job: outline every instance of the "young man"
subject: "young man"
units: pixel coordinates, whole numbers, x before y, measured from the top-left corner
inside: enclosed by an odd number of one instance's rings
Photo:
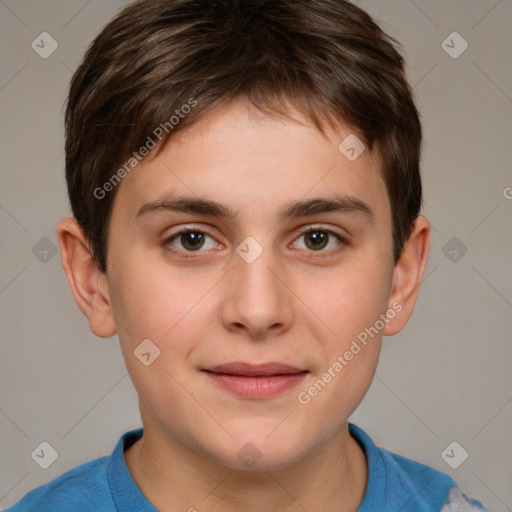
[[[428,257],[430,225],[419,213],[421,205],[420,157],[421,127],[401,59],[393,43],[364,11],[342,0],[141,0],[124,9],[95,40],[72,80],[66,116],[66,176],[74,218],[61,221],[58,230],[63,266],[75,299],[97,337],[117,336],[138,396],[143,427],[121,437],[112,455],[85,464],[28,493],[11,511],[245,511],[321,511],[352,512],[484,510],[480,503],[465,496],[450,477],[431,468],[376,447],[365,432],[347,420],[366,394],[377,366],[382,337],[400,332],[412,313]]]

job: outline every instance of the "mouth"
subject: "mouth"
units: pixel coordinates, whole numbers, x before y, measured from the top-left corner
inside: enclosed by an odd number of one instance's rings
[[[235,362],[221,365],[201,370],[211,379],[222,388],[239,396],[246,398],[260,399],[275,396],[297,385],[310,372],[302,369],[281,363],[273,362],[257,365],[241,362]]]

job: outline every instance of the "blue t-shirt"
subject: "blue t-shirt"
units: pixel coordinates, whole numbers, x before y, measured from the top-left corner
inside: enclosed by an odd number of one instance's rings
[[[141,491],[133,479],[125,462],[123,452],[143,435],[143,428],[125,432],[118,441],[111,456],[102,457],[73,468],[50,482],[29,492],[5,512],[158,512]],[[471,499],[461,492],[452,478],[432,468],[377,447],[362,429],[349,422],[349,432],[364,450],[368,463],[368,482],[363,501],[357,512],[470,512],[487,510],[479,501]]]

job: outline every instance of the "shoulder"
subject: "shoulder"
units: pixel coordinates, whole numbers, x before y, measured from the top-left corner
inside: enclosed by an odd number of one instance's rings
[[[368,464],[368,481],[366,493],[359,512],[378,512],[402,510],[411,510],[418,512],[464,512],[483,511],[487,510],[481,503],[468,497],[457,487],[457,483],[448,475],[431,467],[376,446],[368,435],[361,428],[349,422],[349,430],[351,434],[358,442],[365,452]]]
[[[124,433],[119,439],[111,455],[102,457],[85,463],[69,470],[53,480],[28,492],[23,498],[5,512],[64,512],[77,511],[84,512],[95,511],[110,512],[140,510],[152,512],[157,512],[146,499],[132,479],[124,459],[124,450],[139,439],[143,433],[143,429],[139,428]]]
[[[19,501],[14,505],[6,510],[6,512],[67,512],[71,510],[92,511],[101,510],[107,512],[116,510],[109,488],[107,476],[107,468],[110,457],[102,457],[83,464],[69,470],[53,480],[30,491]]]
[[[489,512],[487,508],[482,503],[475,499],[469,497],[457,487],[453,487],[450,491],[446,501],[440,512]]]
[[[469,497],[460,490],[456,482],[449,476],[431,467],[393,453],[381,448],[380,450],[383,457],[387,462],[396,480],[400,482],[400,487],[408,495],[402,499],[410,506],[422,506],[421,510],[436,512],[483,512],[488,510],[480,502]]]

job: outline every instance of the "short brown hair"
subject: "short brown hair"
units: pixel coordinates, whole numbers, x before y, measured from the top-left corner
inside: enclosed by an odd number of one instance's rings
[[[175,133],[197,121],[206,113],[236,98],[244,97],[263,112],[287,116],[286,104],[292,105],[322,131],[326,120],[332,127],[337,119],[358,129],[370,151],[377,149],[391,207],[393,226],[393,256],[396,264],[421,208],[422,192],[420,175],[421,125],[410,87],[405,76],[403,58],[397,50],[397,41],[384,33],[368,14],[348,1],[337,0],[140,0],[123,9],[101,32],[92,43],[71,82],[65,118],[66,130],[66,176],[72,212],[90,242],[94,258],[102,272],[106,271],[108,226],[116,189],[112,179],[116,170],[146,145],[157,127],[163,128],[159,138],[159,151]],[[98,192],[107,183],[110,193],[98,198]],[[186,115],[177,115],[192,101]]]

